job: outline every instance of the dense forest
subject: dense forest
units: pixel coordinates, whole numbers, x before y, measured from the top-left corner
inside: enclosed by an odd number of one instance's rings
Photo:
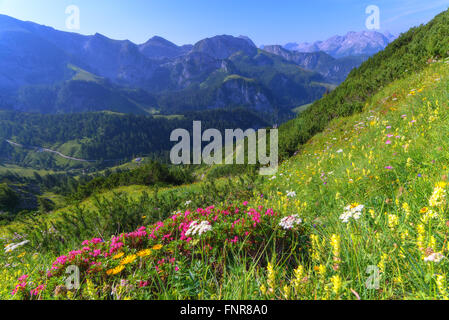
[[[107,112],[74,114],[50,115],[23,113],[8,111],[0,112],[0,160],[10,163],[38,168],[50,169],[54,168],[67,169],[77,166],[82,167],[90,164],[72,161],[64,167],[58,164],[53,155],[41,153],[39,157],[30,157],[30,149],[35,151],[42,147],[53,149],[61,152],[65,155],[93,161],[96,166],[112,166],[139,156],[146,156],[163,161],[168,158],[168,152],[174,144],[170,140],[170,134],[174,129],[183,128],[191,131],[193,120],[201,120],[203,129],[214,128],[223,131],[228,128],[259,128],[269,126],[270,122],[264,116],[242,108],[224,109],[197,112],[190,112],[183,115],[169,117],[161,116],[145,116],[111,113]],[[13,146],[5,139],[9,139],[25,147]]]

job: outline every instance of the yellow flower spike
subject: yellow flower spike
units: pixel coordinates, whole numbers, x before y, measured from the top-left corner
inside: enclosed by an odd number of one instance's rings
[[[341,277],[339,275],[335,275],[331,277],[332,288],[333,292],[337,295],[339,294],[343,284]]]
[[[112,257],[112,258],[116,260],[117,259],[119,259],[124,256],[124,252],[121,252],[117,254]]]

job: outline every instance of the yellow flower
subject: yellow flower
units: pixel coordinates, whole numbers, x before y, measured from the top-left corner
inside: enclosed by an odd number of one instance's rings
[[[113,255],[113,259],[119,259],[124,256],[124,252],[121,252],[119,253],[114,256]]]
[[[123,271],[125,267],[124,265],[120,265],[116,267],[107,271],[107,275],[115,275]]]
[[[333,275],[335,276],[331,277],[331,280],[333,292],[337,295],[338,295],[342,286],[342,280],[340,276],[338,275]]]
[[[152,247],[154,248],[151,249],[155,250],[159,250],[164,246],[160,244],[158,244]]]
[[[359,206],[360,204],[356,202],[350,204],[350,208],[353,209]]]
[[[24,252],[22,253],[16,257],[21,258],[25,256],[26,252]]]
[[[144,249],[146,250],[142,250],[137,253],[137,256],[141,257],[145,257],[150,255],[152,251],[151,249]]]
[[[420,213],[424,214],[424,213],[428,212],[429,209],[427,207],[423,207],[425,208],[420,209]]]
[[[334,261],[339,262],[340,260],[340,243],[341,239],[339,235],[335,234],[334,233],[331,237],[331,241],[330,242],[332,247],[332,251],[334,256]]]
[[[122,260],[120,261],[120,265],[124,265],[132,263],[137,257],[137,255],[133,254],[134,255],[130,255],[126,257]]]

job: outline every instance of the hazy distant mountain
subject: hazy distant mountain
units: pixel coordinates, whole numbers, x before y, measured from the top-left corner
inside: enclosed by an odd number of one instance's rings
[[[195,44],[191,52],[199,52],[204,53],[214,58],[219,59],[227,59],[233,54],[240,51],[251,56],[255,55],[257,52],[257,48],[252,42],[247,39],[237,38],[232,36],[226,35],[222,35],[202,40]]]
[[[324,41],[318,41],[314,43],[289,43],[284,46],[285,49],[293,51],[304,52],[315,52],[322,51],[336,58],[339,58],[349,56],[366,55],[370,56],[384,49],[396,37],[388,33],[384,34],[374,31],[364,31],[360,32],[350,32],[343,36],[334,36]]]
[[[178,46],[167,40],[161,37],[155,36],[147,41],[146,43],[139,45],[139,50],[147,57],[153,59],[157,59],[172,58],[176,57],[181,56],[187,53],[191,50],[193,46],[191,45]]]
[[[326,81],[339,84],[344,81],[352,69],[353,69],[361,65],[369,56],[350,56],[337,59],[322,51],[307,53],[309,52],[290,51],[278,45],[271,45],[269,46],[264,46],[263,50],[280,56],[289,61],[294,62],[305,69],[317,72],[324,76]]]
[[[47,113],[58,113],[108,110],[131,113],[142,113],[158,111],[166,113],[180,113],[190,110],[200,110],[217,108],[244,107],[271,114],[313,101],[321,97],[326,89],[325,78],[318,73],[307,71],[296,64],[281,57],[259,50],[249,38],[224,35],[204,39],[193,45],[178,46],[160,37],[154,37],[139,46],[127,40],[114,40],[100,34],[88,36],[60,31],[30,22],[25,22],[0,14],[0,108]]]

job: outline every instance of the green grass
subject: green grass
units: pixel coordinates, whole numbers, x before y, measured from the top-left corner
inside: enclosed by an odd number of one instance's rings
[[[197,211],[190,205],[179,207],[179,216],[165,220],[162,225],[148,225],[148,232],[154,231],[158,237],[135,242],[127,238],[122,249],[123,258],[99,257],[92,260],[102,263],[101,267],[90,273],[83,269],[83,280],[81,289],[68,295],[54,296],[54,288],[62,283],[64,275],[59,273],[48,279],[39,272],[47,270],[56,257],[48,252],[34,257],[32,248],[19,249],[9,254],[0,253],[0,298],[9,299],[19,276],[28,274],[31,281],[48,286],[37,296],[44,299],[72,298],[77,299],[378,299],[448,299],[447,276],[449,268],[447,238],[449,234],[447,193],[449,177],[449,153],[445,147],[449,142],[449,107],[448,103],[449,81],[449,63],[441,61],[428,66],[421,72],[393,82],[367,101],[361,113],[331,121],[324,131],[313,137],[297,155],[283,163],[275,177],[264,177],[257,185],[252,198],[241,198],[240,203],[216,204],[216,208]],[[184,219],[208,221],[213,228],[200,237],[194,235],[189,243],[179,238],[179,227]],[[279,226],[280,218],[297,214],[303,221],[291,230],[284,230]],[[347,205],[363,205],[360,216],[345,222],[341,219]],[[119,189],[137,198],[146,189],[134,186]],[[193,185],[163,190],[182,193],[187,189],[200,191],[201,182]],[[379,270],[379,287],[370,287],[373,272],[368,270]],[[151,255],[134,258],[134,254],[146,248],[152,249]],[[261,211],[260,221],[253,226],[252,213]],[[104,292],[114,286],[120,294],[111,297]],[[13,297],[30,299],[25,289]],[[119,261],[126,257],[128,263],[119,268]],[[105,249],[109,239],[95,248]],[[120,285],[125,278],[133,287]],[[140,281],[149,281],[147,286],[139,288]],[[273,215],[265,214],[268,207],[273,209]],[[174,240],[162,239],[163,235],[170,235]],[[83,205],[93,206],[90,198]],[[57,218],[58,210],[48,217]],[[3,267],[14,262],[17,267]],[[228,240],[238,237],[234,244]],[[33,289],[27,282],[26,289]],[[162,248],[153,248],[160,243]]]
[[[15,165],[7,164],[0,164],[0,175],[5,174],[8,172],[8,171],[23,177],[33,177],[34,173],[36,172],[41,175],[46,175],[55,173],[54,171],[50,170],[38,170],[30,168],[23,167]]]
[[[80,68],[69,63],[68,68],[76,72],[74,76],[73,75],[72,80],[84,81],[93,82],[99,83],[99,82],[103,81],[103,78],[99,77]]]
[[[307,104],[300,106],[297,107],[291,110],[295,113],[298,114],[304,111],[313,104],[311,102],[310,104]]]

